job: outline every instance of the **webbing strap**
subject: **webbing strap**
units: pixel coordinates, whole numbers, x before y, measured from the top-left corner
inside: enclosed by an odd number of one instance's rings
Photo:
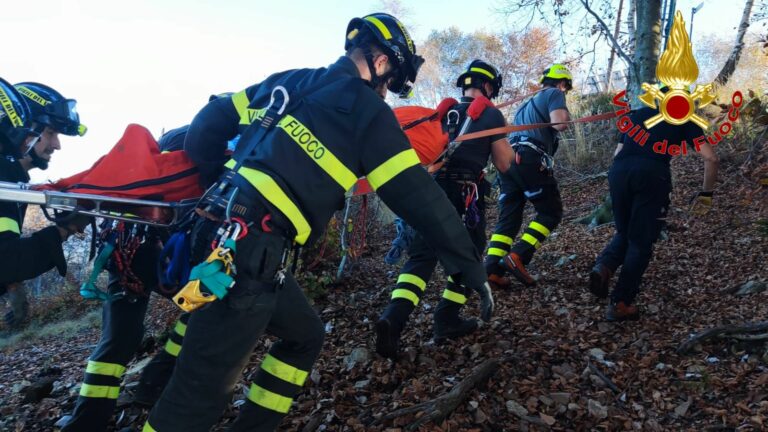
[[[247,158],[265,137],[268,132],[287,114],[294,111],[294,110],[304,98],[323,88],[334,81],[335,76],[327,76],[305,89],[289,94],[287,89],[281,85],[275,86],[272,92],[273,99],[277,89],[281,88],[287,92],[282,97],[288,96],[288,100],[284,100],[284,106],[278,110],[274,99],[265,110],[262,119],[261,127],[256,128],[248,128],[241,137],[240,142],[245,144],[237,146],[232,157],[238,161],[232,171],[238,171]],[[254,110],[257,119],[262,110]],[[247,135],[253,131],[253,135]],[[240,101],[241,107],[242,109],[242,101]]]
[[[586,123],[610,119],[618,116],[618,113],[614,112],[609,112],[601,114],[588,116],[565,122],[539,123],[520,125],[513,125],[502,127],[494,128],[462,135],[453,140],[456,141],[465,141],[484,137],[499,134],[506,134],[514,132],[549,127],[555,125],[565,124]]]
[[[525,95],[519,97],[496,105],[496,108],[499,109],[509,106],[522,101],[530,97],[535,95],[541,91],[545,88],[541,88]]]

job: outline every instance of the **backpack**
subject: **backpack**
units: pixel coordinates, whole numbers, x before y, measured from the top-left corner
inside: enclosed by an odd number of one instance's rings
[[[417,106],[410,106],[398,107],[393,110],[397,119],[419,158],[422,166],[427,166],[435,162],[449,144],[449,134],[444,129],[442,121],[449,109],[459,103],[454,98],[443,99],[436,109]]]
[[[199,171],[183,150],[161,153],[158,144],[148,130],[141,125],[129,124],[122,137],[112,149],[98,160],[90,169],[50,184],[42,185],[39,189],[56,190],[66,192],[103,195],[114,197],[172,202],[201,196],[203,192],[199,184]]]
[[[461,134],[469,124],[466,120],[478,120],[485,108],[495,106],[486,98],[481,96],[473,100],[464,112],[452,109],[460,103],[454,98],[447,98],[440,102],[436,109],[414,106],[399,107],[394,109],[395,115],[419,158],[422,166],[431,166],[444,156],[449,157],[457,147],[459,143],[451,143],[452,139]],[[452,112],[458,112],[459,118],[453,119],[454,127],[446,126],[445,118]]]

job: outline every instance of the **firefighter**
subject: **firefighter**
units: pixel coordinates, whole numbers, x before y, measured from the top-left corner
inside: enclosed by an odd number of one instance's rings
[[[649,129],[648,145],[640,145],[625,133],[621,135],[608,176],[616,231],[614,237],[601,253],[589,275],[589,290],[599,298],[607,298],[613,274],[621,267],[621,271],[610,295],[610,302],[606,309],[605,317],[609,321],[638,320],[640,313],[635,301],[640,289],[641,280],[652,256],[653,245],[658,238],[669,209],[671,188],[670,156],[667,152],[657,153],[651,143],[666,141],[671,144],[690,143],[703,135],[703,130],[692,122],[676,125],[662,122]],[[712,147],[706,140],[702,142],[698,151],[704,162],[703,190],[695,196],[692,210],[696,213],[705,213],[712,205],[712,198],[719,167],[719,160]],[[629,117],[633,124],[641,124],[659,112],[655,109],[645,107],[631,112]],[[661,91],[666,92],[669,88],[662,86]]]
[[[392,112],[383,99],[387,90],[407,97],[423,61],[403,25],[391,15],[378,13],[351,20],[346,33],[346,54],[326,68],[295,70],[277,73],[227,99],[212,101],[194,118],[184,147],[201,169],[210,173],[222,169],[210,161],[221,160],[227,141],[237,133],[238,125],[252,118],[260,119],[245,131],[219,182],[212,188],[193,233],[193,257],[200,262],[208,256],[229,260],[231,249],[211,253],[210,242],[225,239],[216,234],[222,217],[242,218],[248,229],[236,242],[234,285],[219,299],[192,313],[174,374],[143,429],[147,431],[209,431],[230,399],[233,387],[264,331],[277,337],[263,361],[231,431],[273,431],[290,408],[294,396],[300,391],[322,347],[325,327],[286,267],[285,258],[293,244],[306,245],[319,238],[334,212],[341,209],[345,192],[364,174],[385,203],[424,235],[454,279],[482,293],[484,318],[489,320],[493,306],[480,259],[467,233],[445,195],[422,168]]]
[[[108,298],[103,302],[102,317],[102,334],[99,342],[88,360],[79,394],[73,413],[62,418],[57,424],[63,432],[87,431],[92,432],[105,431],[114,411],[120,391],[120,385],[127,365],[133,358],[142,341],[145,329],[143,325],[149,302],[149,295],[158,288],[157,262],[160,254],[159,242],[167,237],[167,233],[155,228],[139,232],[143,237],[142,243],[136,250],[130,265],[131,271],[141,282],[143,294],[125,288],[122,275],[113,264],[109,265]],[[164,347],[143,370],[132,401],[144,406],[151,406],[159,396],[171,375],[185,332],[188,314],[183,314],[174,326]],[[184,126],[170,131],[162,136],[158,142],[161,151],[181,151],[188,126]],[[129,223],[124,230],[130,233],[134,227]]]
[[[462,219],[478,251],[484,250],[486,240],[485,227],[485,192],[487,182],[483,180],[483,173],[490,156],[499,172],[505,172],[509,168],[513,153],[503,134],[466,141],[456,148],[434,175],[435,181],[445,193]],[[409,259],[402,268],[391,296],[391,301],[376,324],[376,350],[383,357],[396,358],[401,333],[411,313],[419,303],[438,260],[437,256],[421,235],[417,234],[409,248]],[[451,125],[445,124],[450,139],[454,139],[467,118],[467,109],[476,98],[492,99],[497,97],[502,86],[502,77],[496,68],[482,60],[473,60],[457,79],[456,86],[462,89],[463,95],[459,104],[451,108],[457,115],[448,114],[444,122],[451,121]],[[459,311],[467,300],[467,289],[449,278],[441,299],[434,313],[434,340],[441,344],[445,339],[461,337],[474,331],[477,327],[477,320],[460,318]],[[493,106],[487,106],[478,119],[469,122],[465,134],[505,126],[506,122],[502,113]]]
[[[516,154],[510,170],[500,175],[501,187],[499,202],[499,219],[486,251],[485,265],[490,283],[500,288],[508,288],[511,282],[504,276],[507,271],[525,286],[534,286],[536,282],[526,269],[536,251],[561,221],[563,211],[560,193],[556,180],[553,176],[553,158],[558,146],[558,133],[566,128],[567,124],[556,124],[548,127],[510,133],[509,140]],[[560,123],[569,121],[570,117],[565,99],[566,93],[572,89],[572,74],[563,64],[555,64],[545,70],[540,79],[543,89],[526,101],[515,113],[514,125],[522,125],[536,123]],[[514,239],[521,227],[524,207],[527,201],[532,202],[537,214],[515,244]]]
[[[0,161],[0,181],[28,183],[30,179],[28,172],[35,168],[43,170],[47,169],[53,153],[61,148],[58,134],[74,136],[83,135],[86,129],[79,121],[79,116],[75,109],[76,101],[65,98],[53,88],[37,83],[23,83],[12,86],[0,79],[0,119],[2,154]],[[70,217],[54,226],[44,228],[27,237],[20,236],[27,205],[0,201],[0,255],[4,258],[0,262],[0,295],[8,293],[11,308],[4,318],[9,329],[16,329],[21,325],[28,313],[28,303],[22,282],[40,275],[55,267],[63,277],[66,273],[66,264],[61,245],[71,234],[82,231],[91,219],[81,216]]]

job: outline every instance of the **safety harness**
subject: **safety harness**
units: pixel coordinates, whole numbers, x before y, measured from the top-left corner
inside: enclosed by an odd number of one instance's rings
[[[151,236],[146,225],[128,224],[122,221],[104,220],[100,226],[97,242],[98,254],[94,262],[94,267],[89,278],[80,288],[80,295],[87,300],[97,300],[102,301],[122,298],[128,295],[147,296],[144,285],[140,279],[134,273],[131,266],[137,251]],[[119,285],[123,290],[115,293],[111,293],[99,289],[96,285],[99,274],[111,265],[120,278]]]
[[[446,123],[450,141],[443,154],[438,160],[442,162],[442,167],[433,175],[437,179],[448,179],[461,185],[461,193],[464,206],[463,222],[468,229],[475,229],[480,221],[480,211],[477,204],[480,197],[478,191],[478,184],[483,181],[484,174],[481,170],[479,177],[472,173],[461,171],[449,170],[449,163],[451,157],[461,145],[463,141],[456,141],[455,138],[466,133],[472,122],[480,118],[486,108],[495,106],[486,97],[482,96],[474,99],[463,113],[453,107],[446,115]]]
[[[285,87],[280,85],[274,87],[270,96],[270,102],[259,125],[254,124],[245,131],[240,141],[248,145],[236,147],[233,155],[234,165],[220,180],[208,189],[199,202],[193,219],[204,217],[216,221],[221,221],[211,246],[212,251],[205,260],[192,268],[187,284],[173,297],[174,303],[189,313],[205,304],[224,297],[233,285],[236,272],[234,261],[236,242],[247,235],[249,228],[256,226],[266,233],[273,231],[268,224],[272,216],[268,212],[258,221],[249,215],[249,208],[236,202],[240,189],[235,183],[238,172],[247,158],[265,138],[280,122],[282,118],[300,104],[304,98],[329,84],[332,79],[322,79],[305,89],[297,92],[291,97]],[[288,256],[291,249],[289,245],[282,250],[279,267],[274,276],[274,281],[279,284],[283,283],[286,275]],[[248,215],[242,218],[234,217],[233,214]]]

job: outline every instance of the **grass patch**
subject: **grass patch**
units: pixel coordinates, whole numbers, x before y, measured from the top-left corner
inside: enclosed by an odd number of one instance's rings
[[[33,323],[22,330],[7,337],[0,338],[0,350],[5,350],[14,348],[18,345],[37,341],[37,340],[51,337],[64,338],[68,338],[85,329],[92,328],[99,328],[101,324],[101,310],[97,309],[86,313],[75,319],[67,320],[45,324],[39,323]]]

